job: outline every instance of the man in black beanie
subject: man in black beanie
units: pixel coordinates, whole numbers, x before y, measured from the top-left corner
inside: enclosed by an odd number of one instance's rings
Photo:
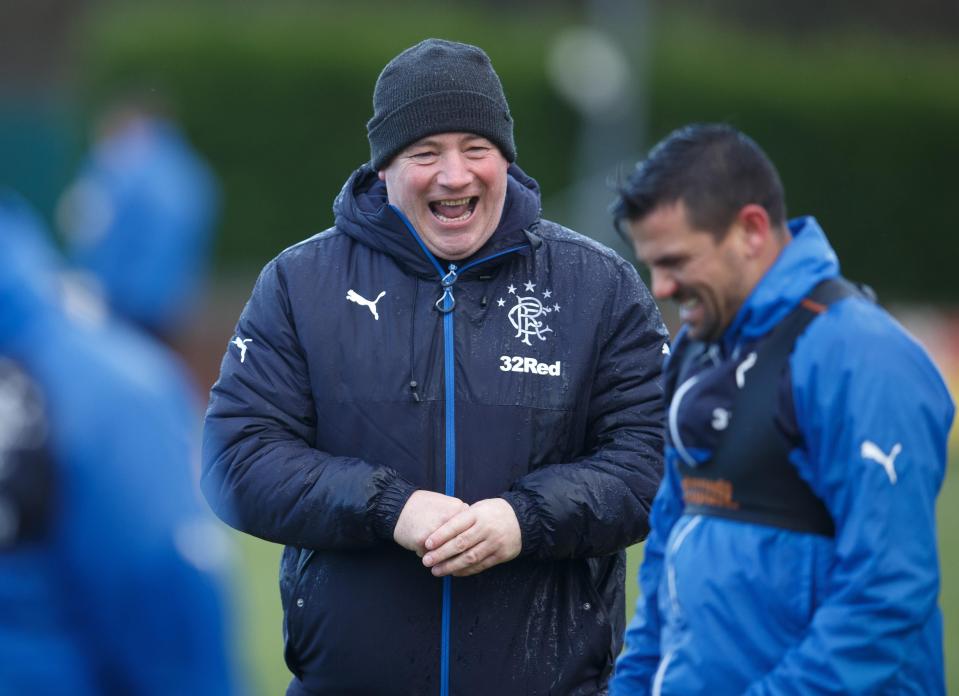
[[[513,122],[499,78],[481,48],[431,38],[399,54],[384,68],[376,84],[368,130],[372,158],[351,175],[334,204],[335,226],[283,252],[266,266],[241,317],[211,395],[204,436],[204,490],[215,511],[237,529],[286,545],[280,572],[287,664],[294,675],[287,694],[604,694],[624,628],[625,547],[646,537],[649,507],[661,477],[662,393],[659,378],[666,331],[653,301],[632,266],[604,246],[540,217],[539,186],[514,164]]]

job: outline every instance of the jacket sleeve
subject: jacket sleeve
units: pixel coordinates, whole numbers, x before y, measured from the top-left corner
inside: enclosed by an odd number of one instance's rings
[[[649,530],[648,514],[662,474],[663,416],[661,369],[667,335],[659,311],[635,270],[623,261],[607,307],[606,337],[601,341],[591,392],[582,396],[589,399],[586,446],[588,450],[578,460],[541,467],[522,477],[503,496],[515,509],[522,533],[523,554],[548,559],[598,556],[616,552],[644,538]]]
[[[813,614],[804,639],[788,652],[776,667],[747,691],[750,696],[820,693],[878,693],[893,690],[907,646],[935,638],[921,635],[936,613],[939,582],[934,503],[944,475],[947,433],[955,410],[939,374],[921,348],[878,309],[856,300],[846,300],[812,323],[791,360],[797,421],[806,443],[805,450],[793,452],[793,462],[827,506],[835,522],[835,559],[822,598]],[[941,660],[927,666],[931,673],[943,674]]]
[[[683,500],[676,470],[672,464],[667,463],[664,478],[653,504],[651,516],[651,530],[644,548],[644,555],[638,578],[640,593],[637,599],[635,614],[626,631],[624,648],[616,663],[614,675],[610,683],[610,696],[637,696],[650,693],[655,674],[661,658],[660,650],[661,617],[659,608],[661,580],[664,572],[664,553],[672,528],[683,512]]]
[[[220,377],[212,389],[205,421],[203,444],[203,490],[214,511],[226,522],[240,530],[274,542],[316,549],[360,547],[391,539],[394,526],[414,487],[391,469],[351,457],[335,456],[315,448],[315,408],[304,349],[299,342],[282,270],[275,260],[264,269],[238,322],[234,341],[244,341],[245,352],[232,342],[222,362]]]

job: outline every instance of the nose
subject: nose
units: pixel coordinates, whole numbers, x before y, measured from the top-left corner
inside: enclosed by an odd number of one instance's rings
[[[651,274],[652,293],[656,299],[667,299],[673,296],[676,292],[678,287],[676,281],[668,271],[652,268]]]
[[[437,183],[446,188],[455,190],[464,188],[472,182],[473,175],[469,167],[469,164],[464,155],[457,151],[445,153],[441,161],[441,166],[437,178]]]

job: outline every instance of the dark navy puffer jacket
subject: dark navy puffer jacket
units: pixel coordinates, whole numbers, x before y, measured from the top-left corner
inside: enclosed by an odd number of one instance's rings
[[[540,218],[537,183],[512,166],[503,216],[496,232],[476,255],[453,268],[431,257],[404,217],[387,203],[385,187],[367,166],[354,173],[335,202],[336,226],[284,251],[265,268],[239,321],[211,396],[204,434],[204,490],[216,512],[237,529],[286,545],[281,572],[287,662],[300,692],[331,694],[594,694],[604,689],[624,630],[624,548],[647,535],[649,508],[660,481],[663,409],[660,376],[665,330],[656,306],[634,269],[606,247]],[[406,500],[418,488],[453,494],[468,503],[500,495],[514,507],[522,532],[521,557],[472,577],[435,579],[416,556],[392,541],[393,528]]]

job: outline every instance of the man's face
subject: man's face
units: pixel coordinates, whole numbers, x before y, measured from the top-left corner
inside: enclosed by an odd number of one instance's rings
[[[730,323],[751,290],[743,255],[742,236],[731,228],[719,242],[711,232],[694,228],[689,221],[684,203],[680,201],[659,206],[642,219],[629,221],[628,227],[637,257],[650,268],[653,294],[658,299],[670,299],[678,303],[681,322],[687,325],[690,337],[697,340],[713,341],[719,338]]]
[[[492,142],[482,137],[466,133],[444,133],[426,137],[402,150],[378,175],[386,184],[389,202],[405,214],[431,252],[444,259],[461,260],[475,253],[492,235],[500,221],[506,196],[508,162]]]

